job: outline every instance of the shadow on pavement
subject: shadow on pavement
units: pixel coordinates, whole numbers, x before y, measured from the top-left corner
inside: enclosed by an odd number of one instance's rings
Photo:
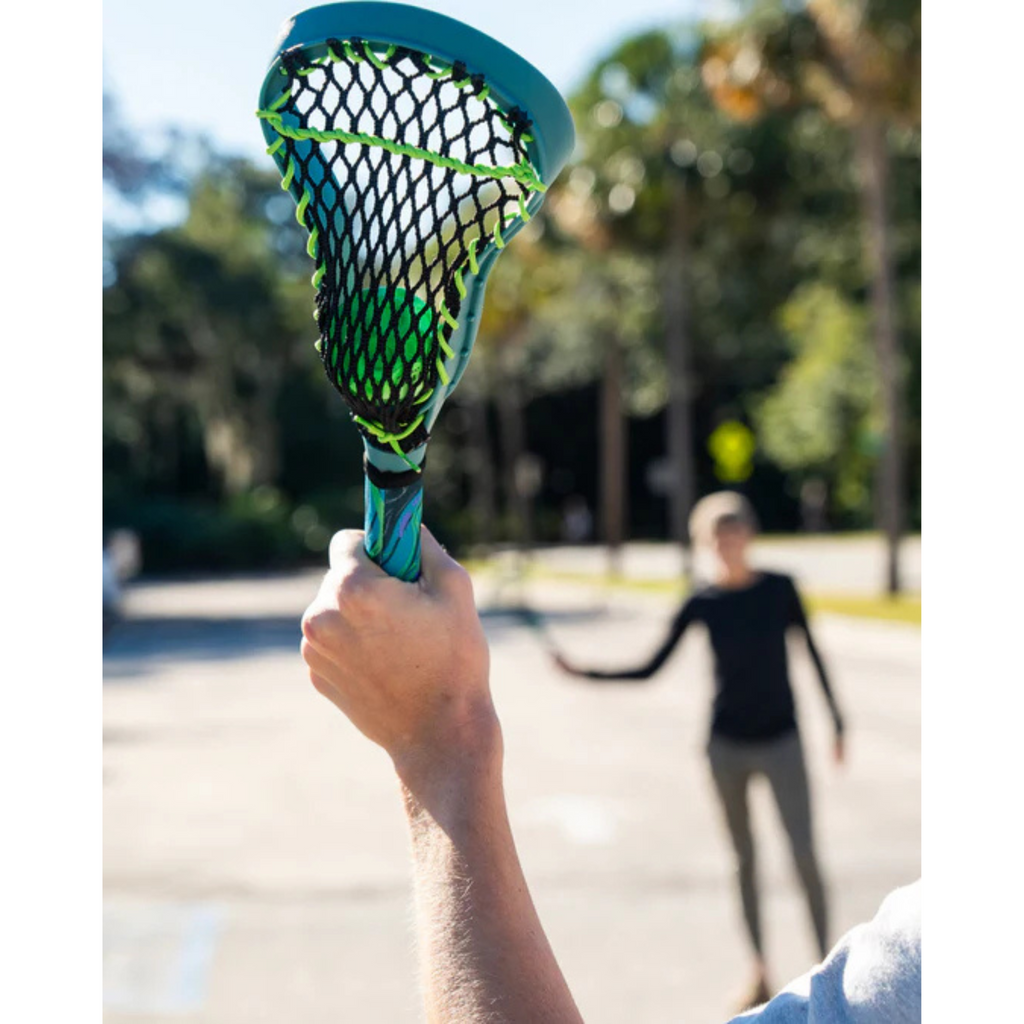
[[[543,634],[548,626],[590,622],[596,619],[607,618],[607,613],[603,610],[585,609],[561,609],[540,611],[528,606],[510,603],[488,605],[477,610],[488,636],[494,637],[504,632],[524,629]]]
[[[299,615],[259,617],[226,617],[210,616],[133,618],[118,623],[104,638],[104,681],[109,683],[130,682],[145,674],[149,663],[170,660],[211,660],[247,657],[275,651],[293,651],[298,654],[301,636]]]
[[[298,655],[301,636],[300,616],[148,616],[125,619],[114,625],[104,637],[104,682],[112,684],[137,682],[149,673],[157,662],[198,660],[228,660],[277,651],[293,652]],[[589,621],[605,613],[588,610],[556,610],[539,615],[534,610],[514,605],[483,607],[480,614],[490,635],[527,628],[543,632],[544,626]]]

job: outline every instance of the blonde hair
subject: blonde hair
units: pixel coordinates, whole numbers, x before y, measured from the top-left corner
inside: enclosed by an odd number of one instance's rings
[[[752,505],[744,495],[734,491],[719,491],[705,496],[694,506],[689,519],[689,531],[692,539],[696,542],[706,544],[710,542],[717,528],[725,522],[734,522],[744,525],[752,532],[756,532],[758,528],[757,517]]]

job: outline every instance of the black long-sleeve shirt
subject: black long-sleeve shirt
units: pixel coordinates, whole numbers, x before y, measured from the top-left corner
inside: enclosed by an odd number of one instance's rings
[[[796,729],[795,709],[788,668],[786,633],[790,627],[798,627],[804,634],[838,733],[844,725],[826,671],[811,634],[804,609],[792,577],[762,571],[751,585],[735,590],[711,585],[690,596],[676,616],[665,641],[649,661],[638,669],[617,672],[589,671],[583,674],[594,679],[647,679],[657,672],[669,657],[691,623],[702,622],[708,629],[714,656],[716,688],[711,728],[714,734],[738,740],[753,741],[774,738]]]

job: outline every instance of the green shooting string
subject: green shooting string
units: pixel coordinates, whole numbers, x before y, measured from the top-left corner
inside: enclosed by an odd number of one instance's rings
[[[526,151],[533,139],[529,118],[519,109],[504,110],[494,99],[489,85],[459,62],[444,64],[429,55],[394,45],[384,47],[356,39],[329,39],[323,56],[311,57],[298,47],[281,55],[279,70],[284,80],[282,93],[257,114],[278,136],[268,148],[282,170],[282,187],[297,198],[296,220],[308,231],[307,251],[317,265],[311,281],[317,290],[318,351],[328,376],[351,408],[354,420],[371,444],[397,454],[412,466],[407,453],[427,440],[425,406],[440,385],[450,384],[451,341],[467,291],[465,275],[479,273],[479,260],[491,242],[500,250],[512,225],[529,219],[529,196],[546,190]]]

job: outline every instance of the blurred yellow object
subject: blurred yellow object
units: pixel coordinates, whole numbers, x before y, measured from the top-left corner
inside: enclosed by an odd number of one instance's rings
[[[742,482],[749,478],[753,469],[752,458],[757,446],[753,432],[743,424],[737,421],[724,421],[711,434],[708,441],[708,450],[715,460],[715,472],[718,479],[724,482]]]

